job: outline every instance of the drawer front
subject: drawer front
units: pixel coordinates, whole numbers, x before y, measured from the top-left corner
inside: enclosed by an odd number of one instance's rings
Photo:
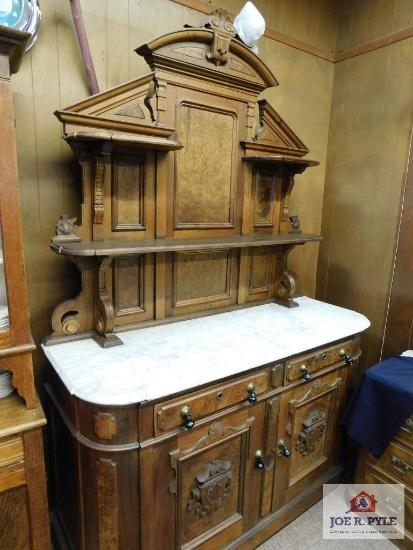
[[[22,436],[15,436],[0,441],[0,469],[24,461],[24,453],[23,440]]]
[[[406,421],[398,432],[397,437],[401,437],[409,442],[413,445],[413,415],[411,415]]]
[[[268,371],[264,371],[238,380],[230,383],[217,385],[207,390],[195,393],[155,406],[154,411],[155,419],[154,417],[155,434],[159,435],[166,432],[183,426],[184,419],[181,412],[184,407],[188,407],[193,421],[204,417],[231,406],[247,401],[251,394],[248,390],[251,384],[255,390],[255,395],[259,395],[264,393],[270,389],[270,375]]]
[[[378,511],[382,515],[394,515],[395,511],[399,510],[402,505],[405,508],[404,519],[405,542],[408,544],[413,542],[413,495],[409,492],[405,490],[404,493],[404,502],[401,495],[399,496],[394,492],[392,497],[387,499],[384,504],[384,508]],[[364,484],[379,484],[381,483],[392,484],[396,483],[393,479],[384,475],[379,471],[371,471],[367,465],[362,479],[357,480],[357,483]]]
[[[413,489],[413,450],[403,445],[393,441],[387,448],[384,454],[379,459],[375,459],[372,455],[367,455],[369,462],[379,467],[391,476],[411,489]]]
[[[300,380],[306,373],[309,375],[334,364],[346,361],[346,356],[353,358],[359,353],[359,337],[332,347],[322,349],[315,352],[298,357],[286,362],[285,375],[285,385]]]

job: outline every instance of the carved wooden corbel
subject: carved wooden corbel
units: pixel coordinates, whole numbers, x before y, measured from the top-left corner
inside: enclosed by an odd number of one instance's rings
[[[49,337],[45,338],[45,342],[52,340],[66,339],[67,337],[74,336],[81,332],[91,331],[93,328],[93,299],[90,293],[83,293],[83,288],[90,288],[93,283],[93,259],[89,257],[82,257],[68,256],[69,260],[73,262],[81,272],[81,291],[76,298],[65,301],[54,310],[52,317],[52,324],[53,332]]]
[[[291,307],[296,307],[298,304],[292,300],[296,292],[296,287],[297,275],[293,272],[289,271],[287,267],[287,259],[288,255],[297,244],[291,244],[289,245],[283,245],[277,253],[277,271],[275,288],[276,294],[275,299],[284,305]]]
[[[115,311],[107,286],[107,280],[108,272],[113,260],[113,256],[106,256],[99,259],[98,284],[99,299],[96,326],[97,335],[94,335],[94,339],[103,347],[110,347],[123,344],[123,343],[113,332],[115,325]]]
[[[101,155],[95,157],[95,172],[93,184],[93,203],[92,208],[93,224],[98,226],[103,224],[104,216],[104,197],[106,173],[107,172],[106,168],[111,165],[111,154],[113,150],[114,144],[110,142],[105,142],[102,148]],[[94,238],[103,238],[103,235],[94,234]],[[102,229],[99,231],[103,231],[103,227]],[[96,233],[95,229],[94,233]]]
[[[288,231],[289,227],[289,211],[290,199],[291,195],[295,182],[294,178],[295,174],[289,170],[284,178],[283,185],[283,199],[281,213],[281,231]]]

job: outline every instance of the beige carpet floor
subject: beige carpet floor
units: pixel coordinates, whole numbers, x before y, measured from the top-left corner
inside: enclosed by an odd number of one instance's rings
[[[323,501],[320,501],[307,511],[257,548],[257,550],[355,550],[397,550],[397,547],[389,540],[335,540],[323,539],[322,529],[323,507]]]

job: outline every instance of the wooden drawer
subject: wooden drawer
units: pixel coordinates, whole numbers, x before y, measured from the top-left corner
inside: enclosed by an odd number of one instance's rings
[[[399,510],[402,505],[405,509],[404,518],[405,543],[407,547],[411,547],[413,536],[413,496],[405,487],[404,496],[404,502],[402,495],[398,496],[395,494],[392,498],[386,499],[386,501],[383,508],[378,511],[380,515],[391,515]],[[360,484],[378,484],[382,483],[389,484],[393,484],[397,482],[391,477],[383,475],[381,471],[374,471],[370,469],[368,464],[364,464],[362,478],[357,479],[356,482]]]
[[[372,455],[368,454],[367,457],[368,462],[375,465],[388,474],[411,489],[413,489],[413,449],[410,449],[402,444],[394,441],[389,445],[384,453],[379,459],[375,459]]]
[[[359,339],[356,338],[332,347],[326,348],[298,357],[286,362],[285,375],[285,385],[296,381],[303,377],[303,373],[308,372],[309,375],[334,364],[345,361],[346,355],[352,358],[358,355],[359,347]]]
[[[406,421],[401,428],[397,434],[397,437],[402,438],[407,441],[411,444],[413,445],[413,415],[411,415]]]
[[[262,394],[270,389],[270,374],[268,370],[265,370],[247,377],[242,378],[232,382],[217,385],[207,390],[190,394],[185,397],[181,397],[155,406],[154,411],[154,417],[155,435],[159,435],[166,432],[183,426],[184,419],[181,413],[183,407],[189,407],[190,413],[194,421],[229,407],[243,402],[247,403],[248,396],[250,395],[247,389],[251,383],[255,389],[255,394],[258,395]]]
[[[2,439],[0,442],[0,469],[19,463],[24,461],[24,453],[23,440],[22,436],[13,436],[13,437]]]

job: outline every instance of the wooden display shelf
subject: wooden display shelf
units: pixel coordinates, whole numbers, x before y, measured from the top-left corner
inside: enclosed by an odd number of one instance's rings
[[[213,249],[255,247],[281,245],[297,245],[313,241],[319,241],[323,239],[319,235],[300,233],[286,233],[284,234],[248,235],[208,238],[175,238],[157,239],[94,241],[64,243],[60,242],[53,242],[49,245],[53,251],[57,253],[72,256],[116,256],[136,254],[170,252]]]

